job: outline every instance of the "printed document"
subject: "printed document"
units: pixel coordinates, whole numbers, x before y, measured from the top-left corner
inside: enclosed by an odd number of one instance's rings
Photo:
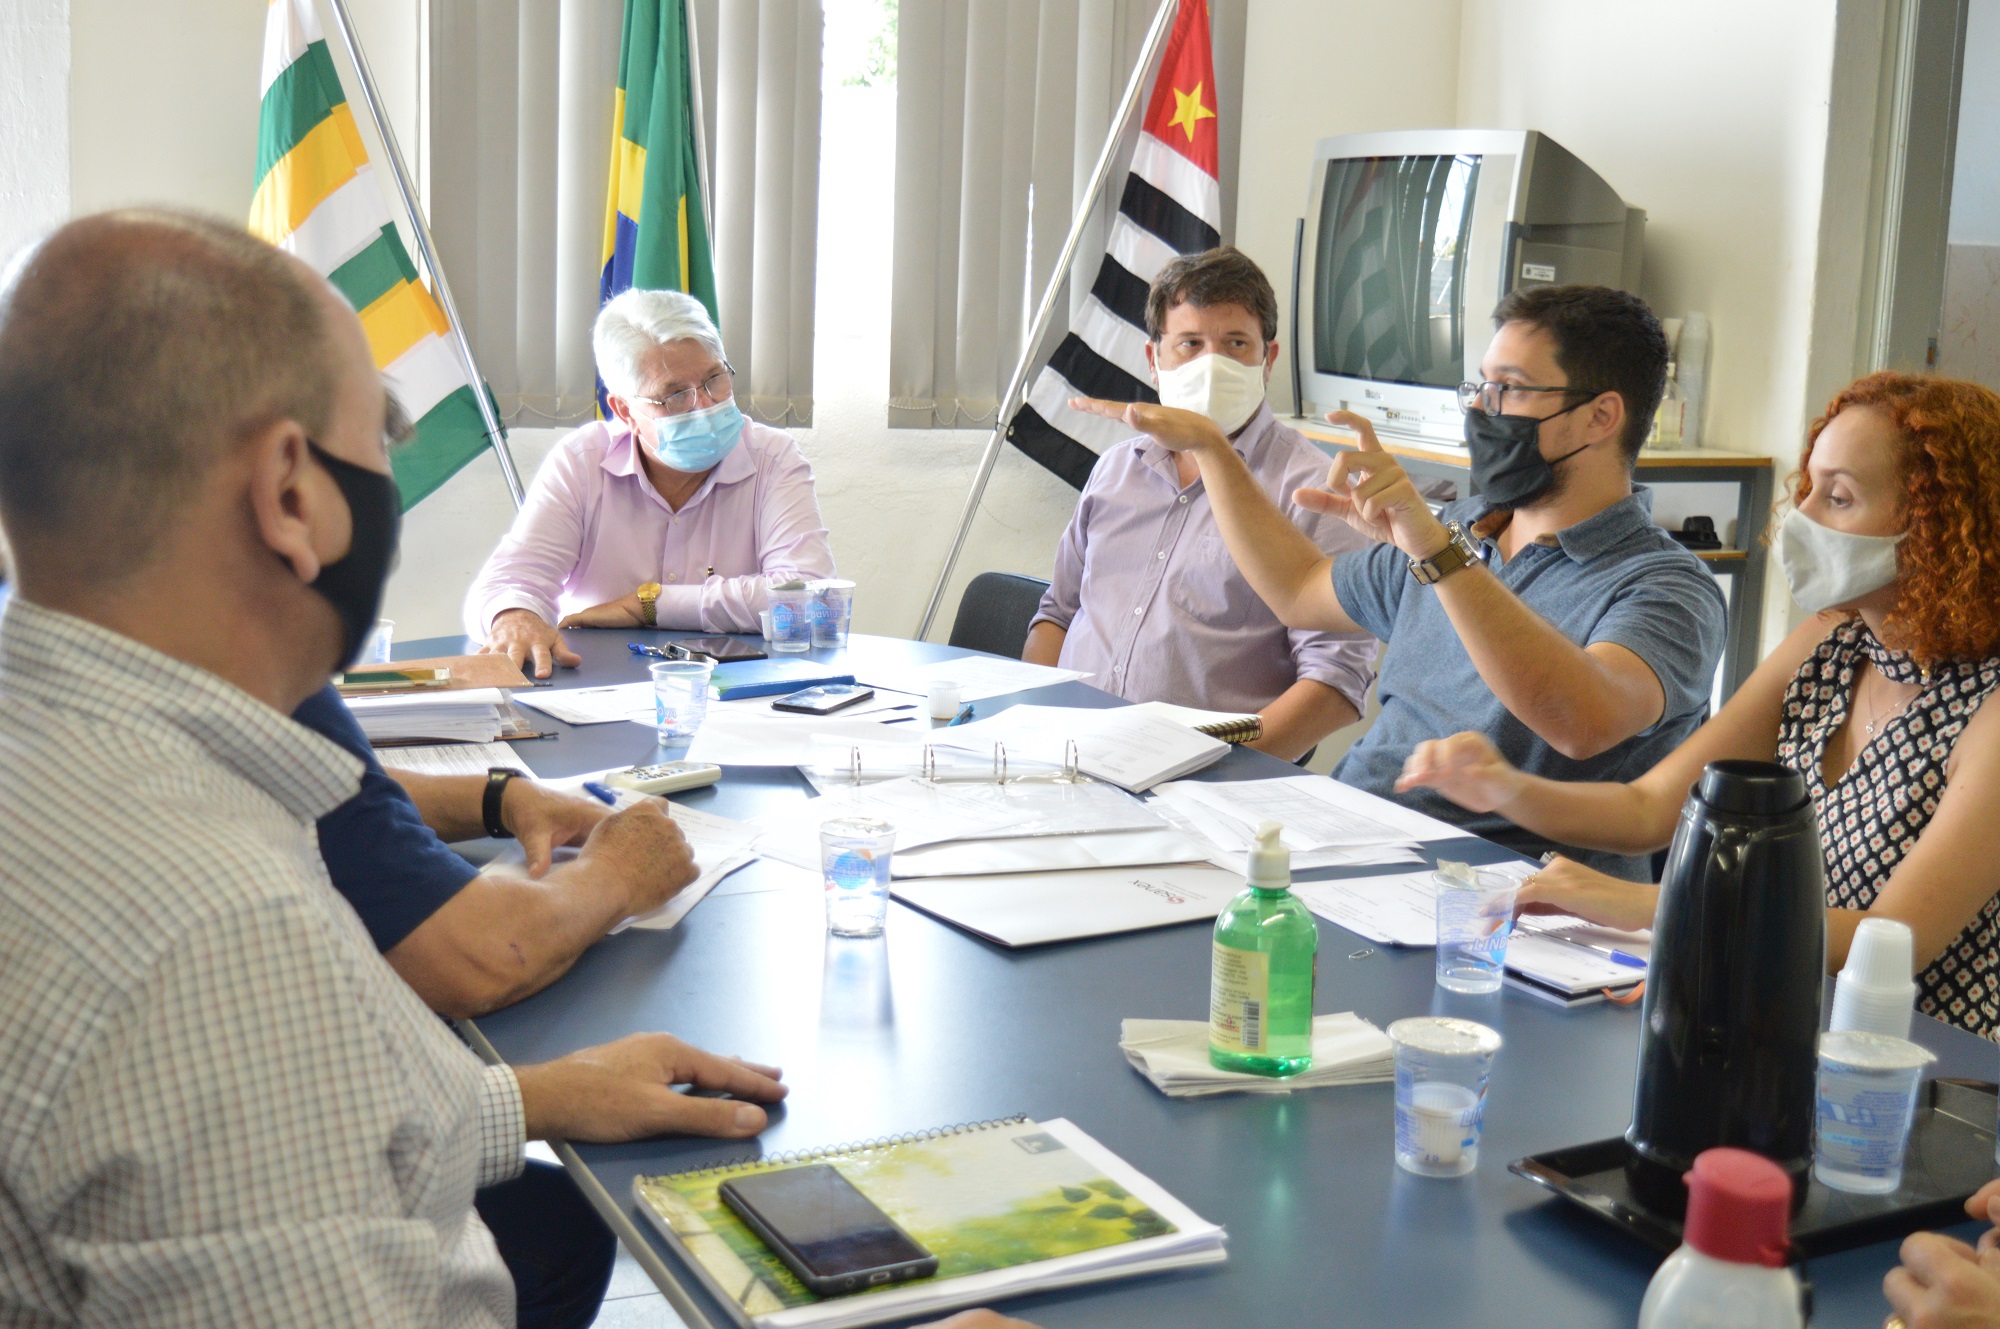
[[[653,687],[650,681],[583,688],[547,689],[517,692],[513,698],[518,704],[533,708],[571,725],[586,725],[631,720],[650,725],[654,723]]]
[[[984,655],[966,655],[918,664],[905,661],[887,662],[877,666],[856,665],[857,680],[880,688],[925,696],[932,681],[950,681],[959,684],[961,702],[974,702],[1025,690],[1091,677],[1086,673]]]

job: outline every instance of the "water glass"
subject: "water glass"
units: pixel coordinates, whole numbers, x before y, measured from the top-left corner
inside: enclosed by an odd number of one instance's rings
[[[773,654],[805,653],[811,646],[810,616],[811,612],[811,596],[804,583],[788,587],[774,588],[769,593],[769,627],[766,633],[767,649]]]
[[[712,663],[704,661],[668,661],[653,664],[650,669],[654,692],[657,739],[663,744],[688,740],[697,733],[705,717]]]
[[[813,648],[843,648],[847,645],[853,610],[854,582],[846,579],[824,579],[810,583],[808,589],[811,596],[810,615],[810,643]]]
[[[372,665],[385,665],[391,663],[395,623],[388,619],[377,619],[363,642],[355,664],[363,666]]]
[[[890,892],[891,853],[896,830],[889,822],[874,818],[856,817],[830,820],[822,824],[820,832],[827,924],[830,934],[841,937],[871,937],[883,934]]]
[[[1466,1175],[1476,1168],[1485,1093],[1501,1038],[1496,1031],[1475,1022],[1449,1017],[1415,1017],[1392,1022],[1386,1032],[1392,1043],[1395,1067],[1395,1154],[1397,1165],[1419,1176],[1450,1178]]]
[[[1513,913],[1520,882],[1511,878],[1474,869],[1470,880],[1444,870],[1432,874],[1436,897],[1436,985],[1454,992],[1480,994],[1497,992],[1502,985],[1506,947],[1513,927]]]
[[[1858,1194],[1889,1194],[1898,1190],[1924,1067],[1936,1060],[1932,1052],[1903,1038],[1846,1029],[1820,1035],[1813,1176],[1831,1189]]]

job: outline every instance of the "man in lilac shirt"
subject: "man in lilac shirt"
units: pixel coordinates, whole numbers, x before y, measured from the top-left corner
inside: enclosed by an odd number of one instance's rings
[[[1206,709],[1262,715],[1265,735],[1254,746],[1290,761],[1311,750],[1324,736],[1357,720],[1374,673],[1376,641],[1368,635],[1288,630],[1240,575],[1214,522],[1200,472],[1181,455],[1142,435],[1107,450],[1097,462],[1058,550],[1052,584],[1031,627],[1023,659],[1090,672],[1092,685],[1133,701],[1158,700]],[[1344,523],[1295,506],[1292,493],[1321,483],[1329,460],[1302,435],[1277,423],[1262,394],[1278,350],[1276,294],[1260,269],[1237,249],[1225,247],[1172,261],[1159,273],[1147,297],[1148,358],[1163,400],[1211,415],[1271,497],[1329,554],[1366,546]]]
[[[716,632],[755,631],[771,584],[833,575],[831,545],[816,503],[812,471],[789,434],[744,419],[733,400],[733,379],[718,332],[700,302],[681,292],[634,289],[608,302],[596,321],[592,345],[613,418],[585,425],[564,439],[539,469],[525,505],[469,590],[464,612],[467,634],[547,678],[554,663],[572,667],[581,662],[564,644],[557,627],[664,627]]]

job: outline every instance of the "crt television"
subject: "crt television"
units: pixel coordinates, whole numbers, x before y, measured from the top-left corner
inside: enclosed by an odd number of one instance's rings
[[[1462,418],[1455,391],[1462,381],[1477,381],[1493,308],[1506,293],[1530,285],[1590,283],[1637,291],[1646,214],[1627,205],[1598,174],[1540,132],[1454,129],[1371,133],[1325,138],[1316,145],[1308,204],[1295,258],[1293,291],[1294,375],[1300,414],[1312,417],[1341,408],[1368,417],[1380,433],[1412,441],[1463,446]]]

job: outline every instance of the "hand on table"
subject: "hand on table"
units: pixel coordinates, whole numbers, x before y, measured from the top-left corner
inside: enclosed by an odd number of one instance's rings
[[[1073,409],[1119,421],[1132,429],[1148,435],[1170,451],[1199,451],[1205,448],[1228,449],[1230,440],[1210,418],[1197,412],[1147,403],[1125,403],[1077,396],[1068,402]]]
[[[761,1131],[768,1117],[760,1104],[777,1102],[787,1094],[779,1069],[708,1053],[667,1034],[641,1033],[541,1064],[516,1068],[529,1138],[614,1143],[673,1133],[738,1139]],[[679,1092],[677,1085],[727,1092],[732,1098],[709,1097]]]
[[[572,669],[581,665],[581,657],[568,649],[557,629],[530,609],[508,609],[495,616],[488,630],[488,639],[478,652],[505,654],[517,668],[527,669],[532,665],[533,678],[549,678],[553,664]]]
[[[1902,1264],[1888,1273],[1883,1282],[1884,1295],[1906,1329],[1993,1329],[2000,1324],[2000,1251],[1974,1248],[1940,1233],[1920,1232],[1907,1237],[1900,1250]]]
[[[1522,883],[1516,898],[1517,913],[1573,915],[1598,925],[1625,931],[1637,931],[1653,927],[1659,887],[1614,878],[1558,856]]]
[[[640,627],[643,623],[643,610],[635,591],[616,599],[583,609],[564,617],[559,624],[562,629]]]
[[[1301,507],[1337,516],[1356,531],[1377,542],[1392,544],[1411,559],[1427,559],[1441,552],[1449,542],[1449,535],[1397,459],[1384,450],[1368,420],[1347,410],[1327,414],[1327,421],[1351,430],[1358,436],[1358,448],[1341,452],[1330,466],[1324,489],[1299,488],[1293,497]]]
[[[660,907],[700,875],[691,850],[679,826],[671,820],[665,800],[648,798],[601,818],[585,840],[578,860],[599,868],[625,883],[629,889],[628,916],[642,915]]]
[[[554,847],[583,844],[599,824],[611,815],[611,810],[596,799],[559,792],[527,779],[516,779],[508,783],[501,801],[501,820],[523,847],[529,877],[540,878],[551,868]]]
[[[1413,749],[1394,787],[1398,793],[1417,788],[1430,788],[1469,811],[1484,813],[1496,811],[1517,797],[1524,778],[1483,734],[1467,731],[1443,739],[1421,742]]]

